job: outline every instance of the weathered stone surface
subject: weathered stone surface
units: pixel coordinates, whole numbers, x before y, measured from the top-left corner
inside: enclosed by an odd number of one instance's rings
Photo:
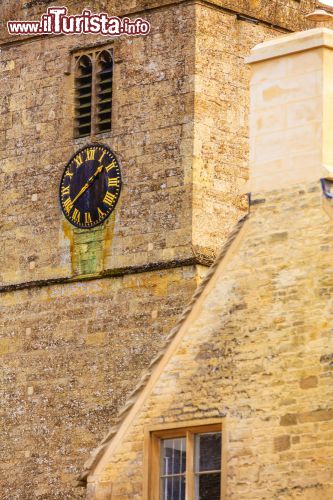
[[[288,435],[281,435],[283,436],[279,436],[274,439],[274,451],[276,452],[280,452],[288,450],[290,447],[290,436]]]
[[[5,499],[60,498],[78,498],[84,493],[74,488],[75,480],[90,452],[103,437],[130,391],[134,388],[141,373],[163,344],[165,338],[196,286],[196,269],[192,267],[111,278],[11,292],[0,295],[0,349],[1,369],[0,388],[2,428],[0,475],[1,497]]]
[[[212,7],[220,8],[235,16],[238,12],[255,18],[272,25],[289,30],[299,30],[308,28],[311,24],[310,21],[304,18],[304,14],[311,12],[314,8],[316,0],[278,0],[274,3],[263,0],[209,0],[205,2]],[[113,0],[111,3],[104,0],[95,0],[91,7],[94,12],[107,12],[111,15],[133,15],[137,12],[152,10],[158,8],[165,9],[171,5],[183,4],[185,0],[148,0]],[[18,1],[4,0],[1,4],[1,27],[5,28],[7,20],[32,18],[36,19],[45,12],[47,7],[54,5],[59,5],[59,2],[50,0],[32,0],[28,2],[20,3]],[[81,11],[83,6],[78,0],[67,0],[66,5],[70,12],[76,14],[78,10]],[[1,29],[1,40],[13,39],[7,34],[5,29]],[[84,7],[89,7],[89,4],[85,4]]]
[[[193,252],[201,262],[210,263],[220,248],[230,228],[246,208],[246,199],[240,195],[247,176],[248,143],[247,131],[249,70],[242,61],[253,45],[264,39],[276,36],[279,32],[265,26],[247,23],[224,11],[185,3],[167,9],[148,11],[146,16],[152,24],[152,33],[147,37],[112,39],[115,56],[115,91],[112,133],[99,135],[97,139],[109,145],[116,151],[123,165],[124,187],[115,214],[101,231],[92,232],[93,237],[86,246],[79,231],[73,230],[60,215],[57,197],[59,181],[66,162],[74,151],[87,141],[81,139],[73,140],[73,74],[64,76],[71,59],[70,51],[106,39],[91,36],[49,37],[27,41],[19,45],[5,45],[2,50],[2,96],[1,165],[0,182],[6,192],[1,214],[3,225],[0,242],[3,266],[0,272],[0,282],[4,284],[70,276],[126,267],[193,257]],[[33,62],[26,65],[33,53]],[[26,201],[18,205],[17,199]],[[35,7],[44,8],[39,2]]]
[[[332,319],[331,232],[333,214],[331,201],[323,204],[320,177],[322,161],[330,156],[332,144],[324,132],[332,127],[332,75],[326,53],[333,44],[332,31],[317,29],[262,44],[252,51],[253,74],[251,84],[251,173],[260,177],[253,185],[251,212],[229,250],[216,265],[215,271],[181,329],[137,403],[130,420],[124,420],[119,432],[101,461],[92,468],[88,479],[95,487],[94,500],[99,498],[98,482],[110,482],[114,499],[120,500],[128,494],[138,498],[144,498],[143,481],[130,489],[124,488],[130,478],[143,476],[149,452],[143,445],[148,432],[165,423],[175,426],[193,420],[202,423],[209,417],[219,417],[229,438],[222,439],[228,468],[224,484],[227,499],[260,499],[329,498],[332,493],[333,462],[333,424],[331,366],[333,341],[331,327]],[[313,102],[315,96],[320,96],[317,114],[298,112],[298,120],[284,120],[297,101]],[[273,141],[271,129],[266,126],[259,132],[266,112],[271,113],[271,98],[276,100],[272,125],[276,124],[279,134]],[[311,157],[312,148],[317,148],[318,155],[302,167],[290,160],[300,152]],[[314,123],[320,131],[315,141],[304,134],[304,146],[296,130],[310,130]],[[309,82],[308,73],[319,71],[315,94]],[[277,52],[284,47],[286,55],[276,58]],[[278,162],[270,164],[269,151]],[[267,141],[264,152],[262,139],[266,135]],[[293,74],[298,66],[298,78]]]
[[[192,159],[192,148],[185,149],[184,144],[192,144],[194,49],[194,6],[171,9],[168,16],[159,11],[149,16],[153,27],[150,37],[123,38],[111,41],[115,57],[113,127],[111,133],[100,134],[95,139],[108,145],[115,151],[122,163],[123,189],[114,215],[102,229],[89,232],[90,241],[84,242],[86,233],[73,229],[60,214],[58,196],[59,184],[64,167],[73,152],[86,143],[87,138],[73,140],[73,70],[70,76],[64,75],[72,58],[70,50],[105,41],[104,37],[83,36],[49,37],[3,48],[1,55],[5,70],[2,74],[2,109],[5,127],[0,138],[0,182],[7,196],[2,200],[0,245],[3,265],[0,272],[0,284],[7,284],[63,277],[102,271],[191,258],[193,254],[191,247],[191,180],[189,175]]]
[[[192,238],[194,251],[199,258],[205,256],[208,261],[215,257],[221,246],[221,237],[224,241],[230,230],[246,211],[248,202],[247,197],[244,193],[244,185],[248,178],[248,121],[250,68],[244,64],[244,59],[248,54],[252,44],[280,34],[267,27],[243,22],[224,12],[198,5],[196,11],[196,60],[195,83],[194,134],[193,189],[193,234]]]
[[[332,371],[327,371],[327,353],[332,353],[333,343],[329,318],[332,314],[331,285],[321,284],[331,266],[331,254],[325,250],[326,245],[332,248],[331,233],[327,229],[331,223],[322,208],[319,183],[257,195],[259,199],[266,198],[266,202],[252,206],[245,237],[237,252],[220,275],[193,322],[189,326],[176,352],[167,365],[123,441],[104,470],[101,479],[112,483],[114,498],[125,498],[129,491],[133,498],[142,498],[143,450],[143,429],[157,424],[226,416],[228,441],[225,445],[228,459],[227,499],[293,499],[330,498],[332,491],[333,416],[332,407],[333,392]],[[318,386],[305,392],[299,381],[316,372]],[[271,235],[279,231],[289,233],[292,237],[282,241],[272,241]],[[136,478],[134,486],[129,477]]]
[[[305,378],[302,378],[300,382],[300,387],[303,389],[310,389],[318,386],[318,378],[315,376],[309,376]]]
[[[3,366],[0,383],[3,423],[0,484],[3,500],[80,498],[84,492],[73,488],[73,482],[89,454],[109,428],[116,413],[146,367],[154,357],[204,273],[201,267],[181,264],[195,256],[202,262],[209,263],[221,246],[233,222],[244,212],[245,204],[239,193],[247,175],[248,141],[247,125],[249,69],[243,65],[243,58],[257,42],[277,36],[281,32],[263,23],[256,25],[237,19],[234,12],[210,7],[214,4],[241,11],[289,29],[306,25],[300,10],[307,10],[311,1],[298,2],[291,0],[276,3],[215,1],[210,6],[170,0],[124,0],[93,2],[93,11],[105,10],[112,14],[139,13],[151,22],[153,32],[146,38],[111,40],[115,56],[113,131],[96,138],[114,148],[122,163],[124,186],[118,207],[106,225],[88,233],[73,229],[61,216],[57,200],[60,177],[68,159],[86,140],[73,140],[73,67],[70,75],[64,75],[70,66],[73,51],[107,39],[99,36],[29,38],[9,37],[4,26],[7,19],[36,19],[52,3],[48,0],[23,2],[4,0],[0,7],[1,36],[3,40],[0,65],[0,188],[1,196],[0,227],[0,285],[35,283],[31,288],[3,292],[0,296],[1,311],[0,354]],[[220,345],[207,333],[205,344],[198,353],[189,346],[183,349],[209,374],[220,374],[219,364],[226,351],[237,349],[234,334],[230,334],[230,345]],[[243,447],[233,451],[240,459],[239,478],[256,478],[261,470],[253,461],[257,453],[249,440],[253,433],[241,423],[232,427],[230,433]],[[278,395],[275,425],[269,445],[286,430],[279,427],[279,418],[289,412],[307,416],[313,409],[297,408],[298,395],[287,392]],[[254,347],[246,336],[244,346],[249,348],[239,360],[245,371],[238,384],[249,375],[270,379],[258,359],[253,367]],[[184,389],[184,415],[209,413],[204,409],[211,403],[201,395],[195,409],[190,402],[192,383]],[[106,272],[137,267],[168,265],[179,267],[101,279]],[[131,495],[140,490],[142,476],[133,474],[117,491]],[[317,373],[319,387],[329,379],[331,362],[323,351],[321,365],[323,372]],[[255,238],[251,247],[269,274],[269,259]],[[233,358],[224,361],[225,393],[232,398],[227,377],[235,369]],[[285,325],[282,313],[273,322],[276,333],[267,332],[277,340]],[[237,315],[249,314],[246,301],[228,305]],[[332,287],[324,277],[321,281],[321,300],[327,301]],[[245,395],[239,407],[239,414],[249,415],[251,403]],[[286,356],[290,347],[289,339],[284,339],[276,356]],[[82,9],[82,2],[69,0],[67,4],[73,14]],[[176,402],[170,409],[170,418],[176,418],[181,408]],[[326,258],[331,245],[328,238],[321,247]],[[134,455],[141,452],[141,442],[131,443]],[[278,300],[288,300],[288,290],[280,289]],[[78,282],[52,284],[51,280],[74,279]],[[215,415],[220,411],[219,400],[209,411]],[[303,339],[300,325],[296,345],[301,347]],[[95,281],[80,281],[87,275],[95,276]],[[170,388],[166,385],[160,389],[161,398]],[[298,372],[297,383],[306,375]],[[252,326],[259,318],[250,316]],[[278,390],[279,380],[272,381]],[[319,425],[330,423],[326,418]]]

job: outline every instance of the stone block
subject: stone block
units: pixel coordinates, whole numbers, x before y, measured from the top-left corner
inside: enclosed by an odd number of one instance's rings
[[[291,443],[290,436],[288,435],[282,435],[275,438],[274,439],[274,452],[282,452],[287,450],[290,449]]]

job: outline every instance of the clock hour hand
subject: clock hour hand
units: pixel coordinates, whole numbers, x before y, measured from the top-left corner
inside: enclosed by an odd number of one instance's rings
[[[102,166],[104,165],[100,165],[95,172],[88,180],[84,186],[83,186],[79,192],[75,197],[72,202],[74,204],[84,193],[93,183],[98,175],[100,174],[104,167]]]

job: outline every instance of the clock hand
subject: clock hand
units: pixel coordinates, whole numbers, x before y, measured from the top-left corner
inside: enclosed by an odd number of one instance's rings
[[[79,192],[73,200],[72,203],[74,204],[81,195],[88,189],[89,185],[90,184],[86,183]]]
[[[92,185],[96,178],[104,168],[103,165],[100,165],[95,172],[88,180],[84,186],[83,186],[79,192],[75,197],[72,202],[74,204],[84,193],[88,188]]]

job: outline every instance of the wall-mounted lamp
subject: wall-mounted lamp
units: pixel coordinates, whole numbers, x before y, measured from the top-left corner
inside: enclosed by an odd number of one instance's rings
[[[333,180],[324,178],[323,178],[319,181],[321,181],[322,191],[323,191],[322,206],[324,210],[331,220],[333,220],[333,201],[332,203],[333,197]]]
[[[333,199],[333,180],[322,178],[321,180],[320,178],[323,193],[325,197],[329,199]]]

